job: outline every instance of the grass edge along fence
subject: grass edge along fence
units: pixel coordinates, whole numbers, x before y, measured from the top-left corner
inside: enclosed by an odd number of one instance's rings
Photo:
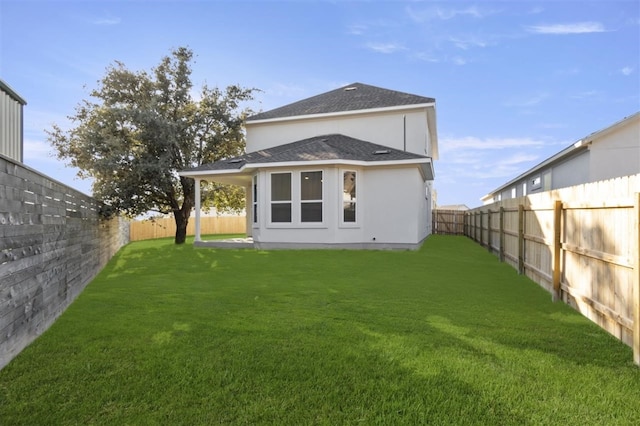
[[[135,241],[171,237],[175,237],[176,227],[173,217],[161,218],[132,221],[130,225],[130,240]],[[201,218],[201,231],[202,235],[224,234],[242,234],[246,233],[246,215],[231,215],[229,216],[213,216]],[[195,218],[191,216],[187,228],[187,235],[191,236],[195,235]]]
[[[640,365],[640,174],[534,194],[528,196],[505,200],[471,210],[465,213],[464,234],[487,249],[550,292],[554,300],[562,300],[620,340],[632,347],[635,364]]]
[[[42,333],[47,330],[99,272],[119,249],[128,242],[128,222],[120,218],[105,221],[98,216],[99,205],[96,200],[7,157],[0,155],[0,370]]]

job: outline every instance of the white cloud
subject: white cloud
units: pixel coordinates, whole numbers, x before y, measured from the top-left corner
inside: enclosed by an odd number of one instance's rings
[[[405,9],[408,15],[413,21],[420,23],[427,21],[436,19],[441,20],[449,20],[461,16],[469,16],[475,18],[483,18],[494,13],[490,11],[482,10],[476,6],[472,6],[458,9],[450,8],[432,7],[422,10],[418,10],[409,6]]]
[[[586,99],[591,99],[600,95],[600,92],[596,90],[588,90],[590,91],[585,91],[579,92],[570,96],[573,99],[577,99],[581,100]]]
[[[414,59],[426,62],[435,63],[441,62],[440,61],[440,59],[439,59],[433,55],[425,52],[419,52],[414,54],[410,56]]]
[[[348,34],[355,35],[363,35],[366,31],[369,28],[365,25],[359,24],[355,24],[347,27],[347,30]]]
[[[460,49],[467,50],[472,47],[487,47],[489,43],[476,36],[468,36],[466,37],[449,37],[449,42]]]
[[[512,100],[505,102],[504,106],[513,107],[530,107],[535,106],[541,103],[550,97],[549,93],[543,92],[532,96],[528,98]]]
[[[482,138],[467,136],[469,137],[453,138],[442,138],[439,144],[440,151],[445,152],[464,149],[469,149],[483,151],[510,148],[535,147],[540,147],[546,145],[543,141],[530,138]]]
[[[603,25],[598,22],[588,21],[590,22],[583,22],[567,24],[560,24],[542,25],[528,26],[527,29],[530,32],[540,34],[553,34],[557,35],[574,34],[595,33],[604,32],[606,31]]]
[[[90,22],[95,25],[104,25],[108,26],[113,25],[117,25],[121,23],[121,18],[117,17],[108,17],[104,18],[100,18],[94,19]]]
[[[628,67],[623,67],[620,71],[623,75],[628,76],[632,74],[634,70],[632,67],[630,67],[626,66]]]
[[[397,52],[397,51],[406,50],[406,48],[400,44],[391,42],[383,43],[376,43],[372,42],[365,45],[369,49],[379,53],[389,54]]]
[[[36,161],[59,162],[55,156],[55,152],[52,146],[46,142],[30,139],[25,138],[24,143],[24,159],[25,163]]]
[[[461,57],[457,56],[454,57],[450,60],[456,65],[457,65],[461,66],[467,64],[467,60]]]

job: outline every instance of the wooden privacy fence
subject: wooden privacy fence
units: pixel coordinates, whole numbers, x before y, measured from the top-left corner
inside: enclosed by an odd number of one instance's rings
[[[640,174],[627,177],[561,189],[503,201],[469,211],[465,216],[464,233],[486,248],[549,291],[555,300],[563,300],[619,339],[633,347],[635,364],[640,364]]]
[[[168,237],[175,237],[176,228],[174,219],[172,218],[166,218],[131,222],[130,227],[130,240],[135,241]],[[223,216],[201,217],[201,235],[214,234],[237,234],[246,232],[246,215],[239,215],[237,216]],[[191,217],[189,221],[187,229],[187,235],[195,235],[195,218]]]
[[[458,210],[452,210],[434,209],[432,212],[432,232],[435,234],[458,235],[463,235],[465,231],[465,216],[466,211]]]

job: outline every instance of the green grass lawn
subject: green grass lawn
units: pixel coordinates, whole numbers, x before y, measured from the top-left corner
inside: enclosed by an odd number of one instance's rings
[[[132,243],[121,250],[52,327],[0,372],[0,425],[106,424],[113,425],[163,424],[202,425],[218,424],[331,425],[359,424],[604,425],[640,425],[640,369],[632,363],[632,350],[562,303],[552,303],[550,295],[468,239],[461,237],[432,236],[417,252],[214,250],[172,245],[172,239]]]

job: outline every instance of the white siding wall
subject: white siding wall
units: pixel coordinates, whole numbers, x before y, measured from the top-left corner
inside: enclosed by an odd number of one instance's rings
[[[552,168],[551,179],[551,188],[562,188],[582,184],[590,181],[589,174],[590,151],[586,150],[581,152],[577,155],[561,163],[556,165]]]
[[[427,117],[426,108],[419,109],[349,115],[344,117],[336,116],[314,119],[283,121],[267,123],[247,123],[247,151],[252,152],[320,135],[337,133],[398,149],[403,150],[405,138],[405,119],[406,121],[406,139],[407,151],[422,155],[431,156],[431,149],[427,146],[428,142],[427,131]]]
[[[624,125],[604,135],[590,146],[591,153],[590,162],[590,181],[592,182],[640,173],[640,115],[634,120],[632,120]]]
[[[286,244],[416,244],[423,240],[430,232],[430,222],[429,202],[425,196],[425,185],[417,167],[398,168],[368,168],[354,169],[358,174],[357,199],[357,224],[344,226],[340,224],[342,209],[341,186],[343,169],[338,167],[324,167],[323,171],[324,187],[324,223],[298,226],[268,223],[269,212],[268,187],[269,173],[296,170],[311,170],[306,168],[296,169],[277,169],[259,171],[259,184],[262,188],[259,192],[263,199],[259,200],[259,223],[252,230],[254,240],[259,243]]]
[[[376,243],[410,243],[415,244],[421,241],[423,232],[417,232],[422,220],[427,213],[427,208],[424,195],[424,184],[416,167],[403,169],[379,169],[367,170],[365,174],[366,197],[364,200],[363,213],[365,217],[364,224],[364,242],[373,242],[374,237]]]

